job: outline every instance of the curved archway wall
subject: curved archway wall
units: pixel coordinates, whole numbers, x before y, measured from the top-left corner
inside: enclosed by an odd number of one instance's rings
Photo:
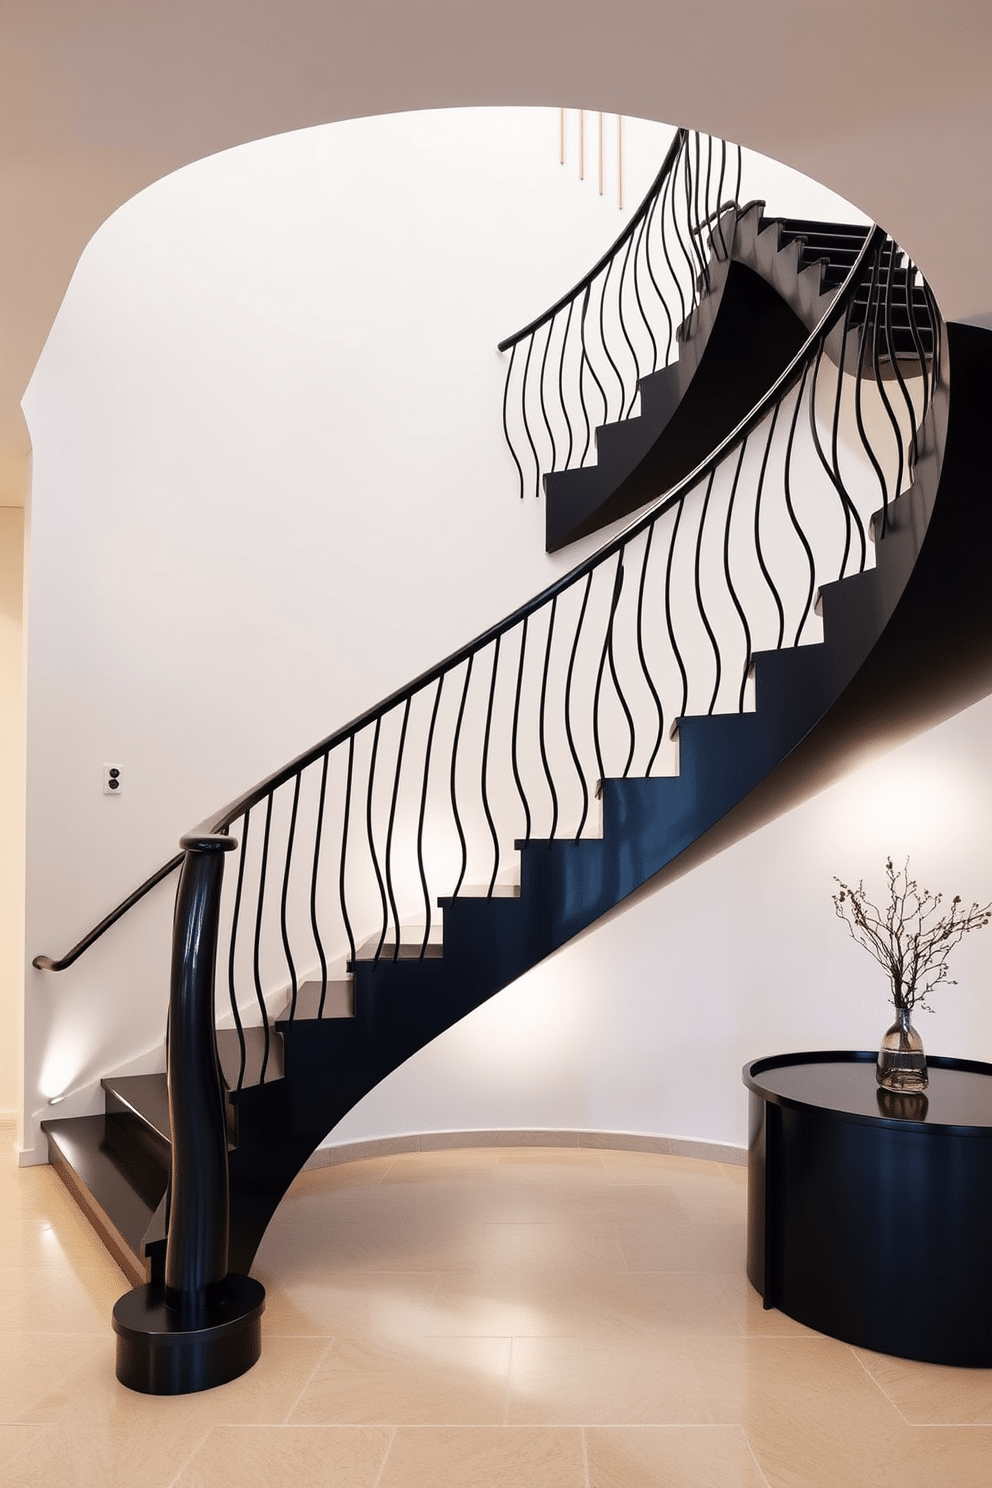
[[[0,307],[7,352],[0,406],[5,499],[15,499],[24,436],[15,406],[81,248],[110,211],[143,185],[186,162],[239,141],[321,120],[440,103],[566,100],[650,117],[658,112],[759,146],[841,189],[887,225],[917,255],[950,317],[982,319],[990,302],[982,265],[990,206],[979,194],[967,204],[968,233],[960,233],[962,182],[981,180],[982,141],[989,136],[985,7],[956,6],[951,27],[935,42],[933,16],[891,8],[836,13],[811,56],[807,22],[785,4],[751,7],[748,35],[739,36],[740,12],[727,4],[696,8],[689,17],[675,7],[614,6],[608,33],[592,6],[507,6],[466,23],[463,6],[427,5],[396,13],[391,5],[367,6],[354,14],[300,5],[174,9],[161,18],[98,0],[77,17],[53,3],[24,7],[6,29],[0,62],[5,74],[4,176],[14,232],[6,232],[0,265]],[[736,1015],[717,998],[697,1037],[696,1093],[667,1124],[652,1085],[649,1101],[597,1121],[567,1059],[556,1088],[580,1099],[586,1119],[551,1118],[544,1109],[547,1079],[531,1079],[537,1105],[514,1104],[516,1120],[483,1119],[482,1124],[645,1126],[704,1137],[739,1140],[739,1101],[712,1100],[705,1088],[705,1045],[719,1042],[724,1075],[731,1047],[723,1032]],[[976,1052],[985,1041],[984,1021],[966,1008],[957,1042]],[[548,1027],[555,1040],[576,1036],[576,1005],[568,1002]],[[733,877],[724,885],[727,926],[741,925],[739,882]],[[708,1000],[722,974],[699,976],[698,949],[686,953]],[[564,973],[564,985],[597,962],[587,947]],[[358,1130],[397,1130],[388,1105]],[[635,964],[624,957],[602,970],[628,984]],[[738,969],[754,951],[753,936],[744,936],[730,964]],[[978,708],[970,737],[988,740],[989,717]],[[951,833],[945,844],[948,869],[962,860]],[[714,36],[735,38],[722,56],[709,55]],[[749,1055],[762,1020],[751,1017],[744,1054]],[[657,946],[640,959],[648,978],[657,962]],[[480,1124],[448,1111],[441,1125]],[[407,1104],[407,1128],[426,1125]],[[789,912],[784,922],[808,924],[808,915]],[[540,1024],[541,997],[526,1004]],[[511,1094],[521,1077],[499,1083]],[[519,1022],[512,1039],[520,1064]]]

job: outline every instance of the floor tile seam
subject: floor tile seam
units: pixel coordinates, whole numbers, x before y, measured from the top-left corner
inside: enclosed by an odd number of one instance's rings
[[[297,1394],[287,1408],[281,1422],[275,1424],[288,1425],[290,1417],[295,1410],[304,1393],[309,1387],[328,1354],[334,1346],[334,1335],[303,1335],[305,1336],[328,1337],[327,1343]]]
[[[763,1484],[768,1488],[773,1488],[772,1482],[765,1470],[758,1456],[748,1430],[744,1424],[737,1425],[748,1451]]]
[[[853,1356],[861,1369],[873,1386],[892,1408],[906,1425],[918,1424],[911,1421],[894,1399],[875,1376],[867,1365],[861,1358],[856,1348],[848,1345],[849,1351]]]
[[[592,1488],[590,1471],[587,1432],[587,1426],[583,1425],[580,1430],[580,1441],[584,1484],[584,1488]]]
[[[13,1455],[3,1463],[3,1470],[5,1474],[17,1467],[21,1459],[29,1452],[36,1449],[45,1438],[54,1436],[57,1422],[50,1421],[45,1423],[3,1423],[7,1424],[18,1424],[30,1425],[35,1428],[29,1440],[16,1450]]]
[[[389,1429],[389,1437],[384,1450],[373,1488],[378,1488],[382,1480],[387,1464],[395,1443],[398,1429],[395,1426]]]
[[[702,1377],[693,1358],[689,1345],[690,1336],[683,1336],[679,1342],[689,1371],[695,1383],[708,1418],[708,1425],[735,1424],[721,1422],[716,1419],[709,1395],[704,1385]]]
[[[168,1488],[177,1488],[183,1475],[192,1462],[194,1458],[205,1445],[216,1428],[230,1423],[211,1423],[202,1432],[174,1475],[169,1481]]]

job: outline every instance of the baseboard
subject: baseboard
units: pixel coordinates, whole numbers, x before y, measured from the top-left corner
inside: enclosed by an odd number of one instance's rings
[[[506,1129],[491,1131],[478,1130],[422,1133],[369,1139],[317,1148],[305,1166],[306,1172],[348,1162],[406,1153],[449,1150],[465,1148],[554,1147],[642,1152],[720,1162],[742,1167],[747,1165],[747,1149],[741,1146],[650,1134],[576,1130]]]

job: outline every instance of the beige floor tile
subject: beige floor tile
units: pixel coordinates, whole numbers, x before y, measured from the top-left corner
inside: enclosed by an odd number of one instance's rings
[[[490,1180],[499,1159],[494,1146],[444,1150],[414,1154],[402,1154],[396,1158],[390,1171],[383,1181],[384,1186],[422,1183],[426,1176],[433,1186],[457,1183],[462,1180],[480,1182]]]
[[[747,1188],[732,1183],[720,1176],[708,1176],[704,1178],[688,1178],[673,1185],[679,1203],[689,1221],[697,1222],[745,1224],[747,1219]]]
[[[377,1488],[586,1488],[583,1445],[579,1429],[501,1428],[399,1428]]]
[[[66,1392],[77,1375],[90,1368],[95,1354],[100,1354],[106,1348],[106,1335],[39,1333],[9,1333],[0,1336],[0,1419],[11,1422],[48,1422],[59,1413]]]
[[[870,1375],[907,1421],[920,1425],[992,1425],[992,1370],[956,1368],[896,1358],[857,1348],[855,1354]]]
[[[766,1488],[766,1481],[756,1462],[741,1428],[733,1426],[671,1426],[615,1429],[591,1427],[586,1433],[590,1488]]]
[[[672,1422],[708,1422],[711,1418],[682,1341],[677,1340],[647,1343],[626,1341],[612,1346],[590,1338],[515,1338],[513,1344],[507,1421],[517,1424],[648,1424]]]
[[[687,1223],[663,1226],[653,1224],[621,1222],[617,1227],[621,1249],[628,1269],[632,1271],[726,1271],[745,1264],[747,1246],[746,1227],[743,1223]]]
[[[503,1338],[424,1338],[399,1346],[386,1347],[365,1342],[338,1342],[330,1348],[294,1407],[289,1421],[301,1424],[331,1423],[366,1424],[502,1424],[505,1418],[511,1340]]]
[[[548,1209],[547,1218],[551,1220],[567,1218],[586,1222],[648,1224],[672,1226],[686,1223],[687,1216],[677,1197],[675,1187],[669,1184],[602,1185],[579,1192],[558,1194],[556,1203]]]
[[[594,1336],[640,1336],[653,1338],[665,1333],[673,1337],[696,1335],[739,1335],[740,1331],[730,1305],[717,1286],[712,1276],[705,1272],[662,1272],[658,1271],[609,1276],[603,1273],[589,1273],[584,1277],[576,1299],[575,1314],[577,1332]]]
[[[735,1340],[690,1339],[686,1345],[714,1421],[743,1426],[758,1463],[774,1488],[826,1488],[826,1484],[874,1484],[894,1453],[898,1453],[907,1428],[897,1411],[874,1384],[847,1346],[827,1338],[747,1338]],[[865,1477],[866,1463],[872,1463],[872,1472]]]
[[[68,1434],[102,1427],[112,1436],[118,1432],[125,1436],[161,1429],[200,1436],[210,1426],[221,1424],[276,1424],[284,1422],[330,1345],[326,1338],[267,1337],[263,1318],[262,1356],[241,1378],[207,1391],[174,1397],[149,1396],[125,1388],[116,1381],[114,1337],[95,1339],[87,1365],[42,1400],[43,1420],[53,1421]]]
[[[591,1222],[578,1219],[564,1222],[488,1223],[482,1229],[478,1268],[496,1271],[510,1271],[522,1276],[574,1274],[592,1270],[622,1271],[626,1268],[615,1225],[607,1222]]]
[[[0,1469],[9,1463],[36,1441],[39,1433],[44,1430],[43,1426],[31,1424],[11,1424],[9,1425],[0,1425]]]
[[[199,1441],[199,1435],[192,1435],[185,1424],[162,1412],[140,1425],[102,1419],[76,1422],[70,1433],[60,1423],[40,1428],[34,1440],[4,1467],[4,1488],[168,1488]]]
[[[282,1335],[321,1335],[329,1337],[366,1337],[386,1342],[423,1334],[438,1283],[437,1275],[417,1272],[333,1273],[316,1270],[290,1278],[284,1285],[275,1284],[267,1293],[263,1327],[267,1337]]]
[[[425,1315],[423,1332],[437,1336],[491,1337],[568,1335],[575,1331],[574,1295],[571,1278],[567,1276],[531,1278],[504,1271],[472,1271],[461,1273],[441,1273],[429,1314]]]
[[[739,1268],[725,1272],[712,1272],[713,1280],[728,1303],[734,1324],[743,1333],[749,1335],[817,1338],[822,1336],[812,1329],[788,1316],[776,1308],[765,1310],[761,1296],[751,1285],[742,1264]]]
[[[481,1238],[481,1226],[473,1220],[454,1225],[445,1222],[444,1216],[427,1215],[417,1216],[373,1216],[351,1222],[326,1224],[315,1233],[303,1227],[281,1227],[278,1233],[266,1234],[257,1257],[259,1275],[272,1275],[275,1260],[289,1261],[297,1271],[315,1267],[357,1271],[432,1271],[473,1266]]]
[[[96,1267],[71,1269],[59,1263],[52,1267],[26,1267],[0,1271],[0,1340],[5,1332],[99,1333],[109,1329],[113,1304],[128,1288],[128,1284],[116,1267],[101,1265]]]
[[[659,1154],[653,1154],[611,1150],[605,1150],[600,1154],[607,1180],[611,1185],[644,1184],[669,1184],[691,1175],[707,1178],[712,1176],[713,1165],[701,1159]]]
[[[248,1427],[215,1427],[193,1455],[176,1482],[175,1488],[244,1488],[255,1484],[269,1488],[369,1488],[375,1488],[391,1439],[389,1430],[348,1427]]]

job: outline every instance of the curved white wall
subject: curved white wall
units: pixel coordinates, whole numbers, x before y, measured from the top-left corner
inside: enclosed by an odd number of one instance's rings
[[[174,849],[178,835],[209,810],[475,633],[576,561],[542,553],[543,506],[519,501],[498,418],[503,364],[494,344],[577,278],[620,227],[614,206],[557,164],[557,111],[480,111],[360,120],[229,152],[163,180],[115,214],[85,252],[25,399],[35,453],[30,582],[27,954],[60,952]],[[409,1063],[346,1120],[337,1138],[437,1127],[588,1126],[743,1141],[738,1067],[744,1057],[788,1044],[874,1042],[885,1019],[880,992],[861,1021],[850,995],[820,1006],[786,989],[814,981],[807,947],[815,945],[820,986],[869,985],[871,967],[855,968],[829,907],[830,869],[856,874],[921,841],[919,823],[865,837],[856,781],[821,818],[812,804],[567,948]],[[128,1063],[158,1061],[164,1023],[171,885],[60,978],[29,971],[25,1037],[24,1154],[37,1157],[36,1124],[51,1097],[70,1092],[61,1111],[94,1109],[99,1075]],[[981,708],[910,749],[913,809],[931,812],[943,754],[986,746],[989,717]],[[945,812],[935,865],[948,888],[981,895],[990,872],[968,823]],[[635,203],[668,144],[664,125],[628,125],[628,203]],[[965,985],[948,1035],[968,1049],[984,1048],[986,1028]],[[846,820],[857,861],[823,858],[823,821]],[[101,796],[101,764],[113,759],[125,772],[121,799]],[[775,197],[785,211],[816,213],[816,196]]]

